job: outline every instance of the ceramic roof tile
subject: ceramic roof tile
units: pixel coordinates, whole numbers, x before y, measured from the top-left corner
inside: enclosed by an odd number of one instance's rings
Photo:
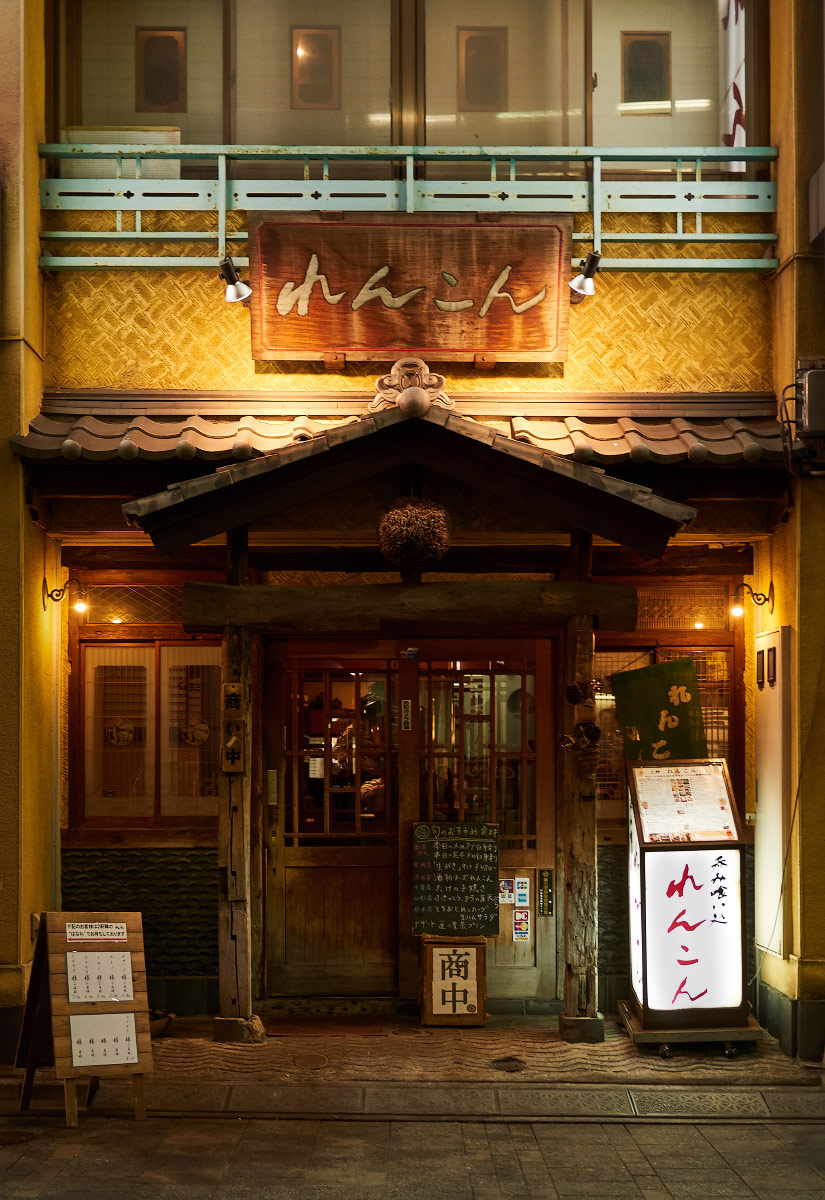
[[[69,459],[91,460],[196,458],[214,462],[251,462],[276,453],[295,459],[299,447],[313,446],[310,454],[333,442],[347,441],[404,418],[396,407],[378,413],[319,420],[308,415],[275,418],[253,414],[212,419],[195,414],[176,414],[167,418],[130,413],[102,418],[91,412],[65,417],[40,412],[32,421],[27,434],[10,439],[16,453],[27,460]],[[450,409],[431,410],[427,418],[519,455],[521,446],[587,465],[610,467],[627,460],[672,465],[683,463],[729,464],[739,462],[782,461],[782,441],[778,422],[766,417],[691,419],[674,415],[670,420],[625,417],[589,420],[576,417],[517,417],[479,422]]]

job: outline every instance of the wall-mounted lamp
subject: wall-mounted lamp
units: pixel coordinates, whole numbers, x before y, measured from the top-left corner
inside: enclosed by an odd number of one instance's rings
[[[219,277],[226,283],[225,298],[227,302],[245,301],[251,296],[252,290],[250,286],[241,280],[231,257],[227,256],[219,262]]]
[[[586,260],[582,260],[580,264],[580,272],[568,285],[571,291],[570,303],[575,305],[595,294],[594,276],[598,272],[601,254],[595,250],[588,253]]]
[[[769,613],[773,613],[775,597],[773,580],[771,580],[767,594],[755,592],[751,586],[746,583],[739,584],[735,590],[731,610],[731,614],[735,617],[741,617],[744,613],[743,599],[744,593],[748,593],[754,604],[760,606],[767,604]]]
[[[44,575],[42,586],[42,599],[44,611],[48,606],[48,601],[61,602],[70,591],[73,585],[77,590],[77,596],[73,608],[78,612],[85,612],[87,608],[86,593],[83,584],[75,578],[69,578],[65,584],[60,588],[49,590],[47,581]]]

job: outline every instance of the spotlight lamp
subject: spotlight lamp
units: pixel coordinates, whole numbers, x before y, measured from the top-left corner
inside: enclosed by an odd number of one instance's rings
[[[231,257],[227,256],[219,262],[219,277],[226,283],[225,298],[227,302],[242,302],[248,300],[252,293],[251,287],[240,279],[237,270]]]
[[[571,292],[570,303],[576,305],[595,294],[594,276],[599,270],[599,264],[601,257],[600,252],[594,250],[587,254],[587,259],[580,262],[580,272],[568,283]]]
[[[44,575],[42,586],[42,601],[44,610],[48,608],[48,600],[59,603],[71,592],[72,587],[77,588],[77,595],[73,606],[74,610],[80,613],[85,612],[88,607],[85,589],[82,583],[74,578],[69,578],[62,587],[49,590],[47,581]]]
[[[753,603],[758,606],[768,605],[768,612],[773,614],[774,608],[775,596],[773,580],[771,580],[767,594],[755,592],[751,586],[746,583],[739,584],[735,590],[730,613],[735,617],[741,617],[744,613],[744,606],[743,602],[745,594],[748,593]]]

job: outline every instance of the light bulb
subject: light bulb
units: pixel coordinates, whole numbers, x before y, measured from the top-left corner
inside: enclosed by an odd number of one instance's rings
[[[742,617],[744,614],[744,607],[739,603],[737,603],[732,606],[731,610],[731,614],[735,617]]]
[[[87,611],[87,604],[85,600],[79,599],[73,606],[75,611],[81,613]]]

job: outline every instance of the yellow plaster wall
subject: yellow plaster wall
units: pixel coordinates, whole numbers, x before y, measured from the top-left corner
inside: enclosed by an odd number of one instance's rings
[[[256,364],[252,361],[248,313],[242,306],[225,304],[218,275],[211,272],[66,272],[49,280],[46,385],[53,388],[147,388],[207,390],[364,391],[387,369],[387,363],[357,363],[338,375],[317,364],[274,363]],[[478,374],[470,368],[449,364],[445,367],[450,395],[486,389],[502,398],[509,392],[770,390],[770,300],[768,282],[755,275],[644,274],[616,273],[598,278],[598,299],[571,311],[569,353],[567,363],[518,366],[502,364],[493,372]]]
[[[777,603],[772,617],[762,611],[756,619],[764,629],[787,625],[793,630],[792,783],[790,850],[785,882],[785,897],[792,919],[791,953],[784,961],[766,955],[761,968],[763,981],[792,997],[825,999],[825,873],[822,869],[822,848],[825,844],[825,624],[825,479],[807,478],[793,485],[795,508],[758,558],[759,590],[764,590],[772,567]],[[777,391],[793,381],[799,355],[825,354],[823,261],[809,246],[807,230],[807,181],[822,159],[822,110],[807,101],[811,94],[821,95],[822,49],[822,9],[816,0],[773,0],[771,7],[771,143],[779,147],[777,170],[779,205],[777,220],[779,269],[772,283],[774,380]]]
[[[770,540],[755,545],[754,574],[747,580],[756,591],[767,594],[772,579],[774,585],[775,603],[773,615],[765,606],[760,607],[746,603],[744,619],[747,623],[747,641],[751,649],[746,665],[746,681],[753,678],[753,635],[786,626],[791,628],[792,635],[791,668],[791,745],[796,748],[799,743],[799,726],[797,697],[799,656],[797,644],[798,614],[797,562],[798,558],[799,512],[792,507],[785,522],[779,525]],[[784,911],[790,918],[790,935],[791,957],[783,959],[770,954],[758,955],[759,973],[761,980],[793,998],[797,997],[799,984],[796,960],[800,944],[798,869],[798,826],[795,820],[789,829],[792,850],[787,859],[783,893]],[[798,762],[796,754],[791,752],[790,810],[786,815],[789,825],[798,783]],[[754,719],[753,706],[753,687],[747,690],[746,727],[752,736]]]
[[[30,913],[56,904],[52,825],[54,785],[49,750],[55,735],[52,665],[56,642],[53,614],[43,611],[40,591],[44,568],[54,569],[54,555],[30,519],[24,496],[22,467],[9,451],[9,437],[24,430],[41,405],[42,383],[43,307],[40,274],[37,267],[39,216],[37,181],[41,170],[36,147],[44,135],[43,6],[38,0],[0,0],[0,20],[5,35],[0,40],[0,78],[3,90],[0,108],[0,159],[3,163],[2,243],[5,266],[0,279],[0,544],[3,548],[3,620],[0,624],[0,692],[4,699],[3,737],[0,741],[0,1006],[22,1004],[31,952]]]

